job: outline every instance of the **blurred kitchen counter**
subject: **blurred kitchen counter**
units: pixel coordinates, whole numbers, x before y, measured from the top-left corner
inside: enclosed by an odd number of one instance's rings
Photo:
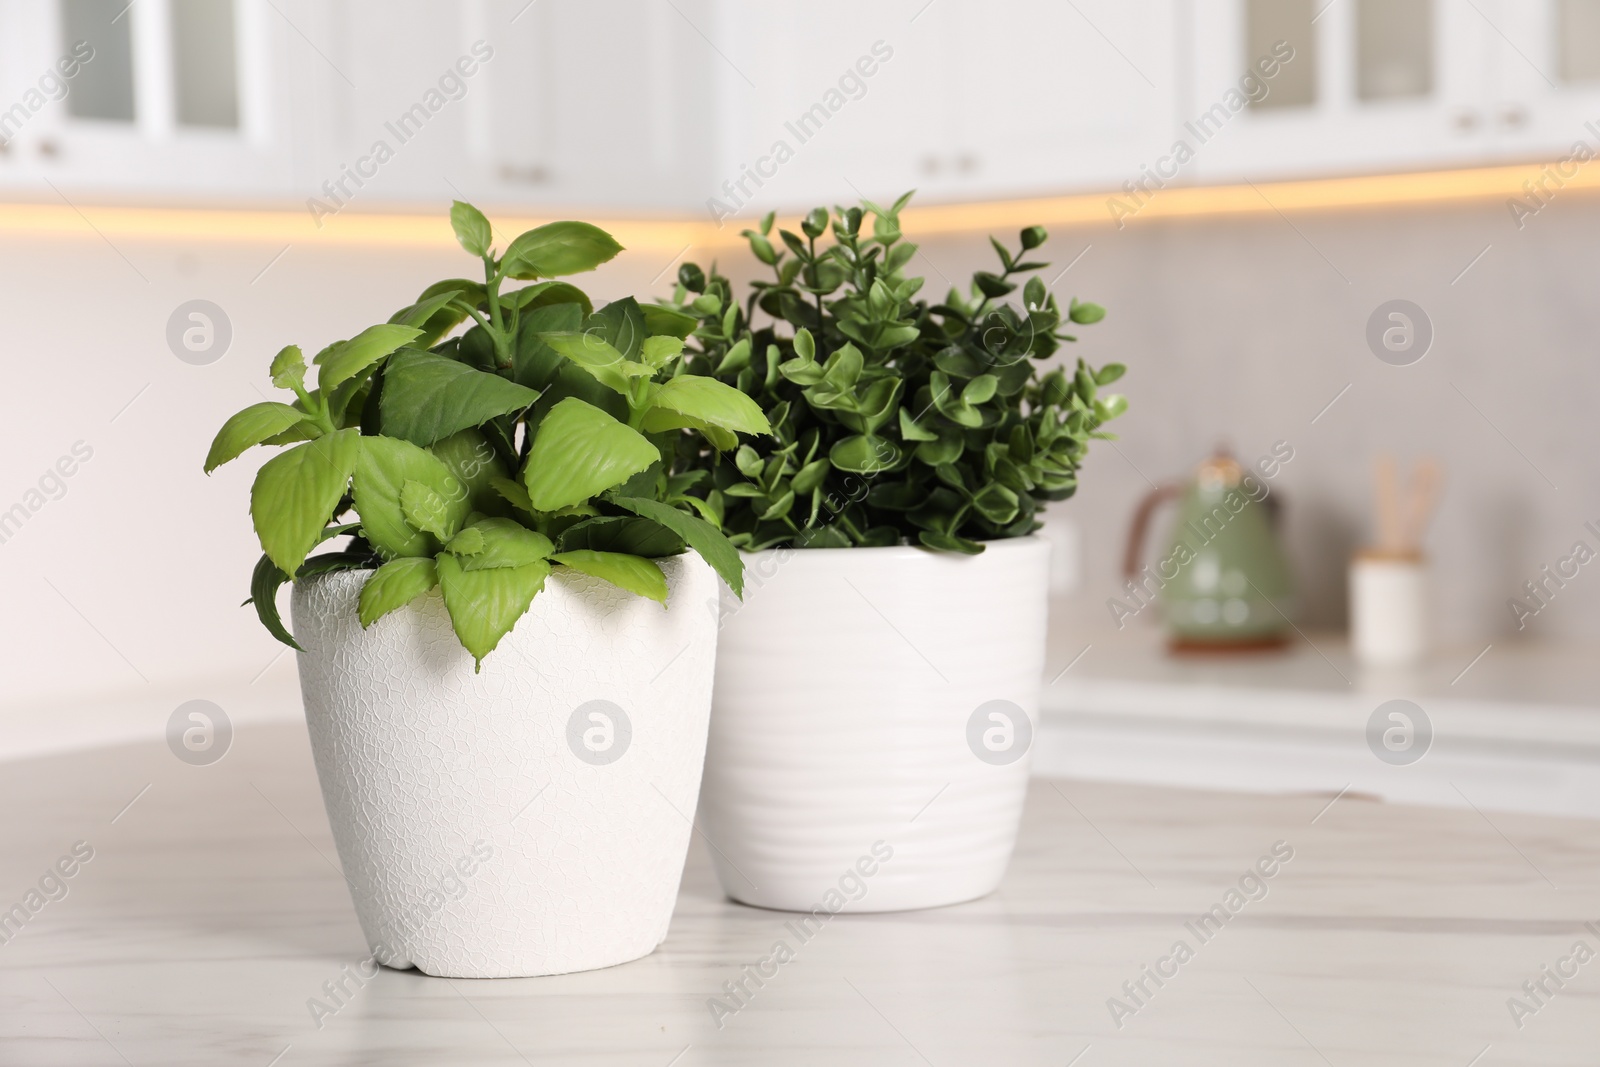
[[[1122,630],[1051,630],[1035,773],[1074,775],[1105,780],[1268,791],[1349,789],[1409,802],[1600,817],[1600,658],[1589,648],[1513,641],[1438,650],[1416,667],[1378,669],[1356,665],[1342,634],[1296,634],[1282,651],[1207,655],[1169,653],[1162,632],[1144,625]],[[1369,740],[1369,720],[1390,700],[1407,700],[1421,710],[1416,737],[1422,755],[1407,764],[1382,761]],[[1391,723],[1385,715],[1375,715],[1374,739]]]

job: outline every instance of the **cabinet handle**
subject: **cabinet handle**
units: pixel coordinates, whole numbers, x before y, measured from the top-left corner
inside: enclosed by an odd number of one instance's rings
[[[549,172],[542,165],[520,166],[508,164],[502,164],[499,169],[499,177],[503,182],[530,185],[542,185],[547,183],[550,178]]]
[[[39,155],[45,158],[52,159],[57,158],[60,154],[60,149],[58,144],[54,139],[48,138],[43,138],[38,143],[37,148]]]
[[[1452,121],[1456,130],[1461,133],[1471,133],[1479,127],[1480,117],[1477,112],[1470,110],[1463,110],[1456,113]]]
[[[978,169],[978,161],[976,157],[969,153],[965,153],[958,157],[956,166],[959,171],[964,174],[972,173]]]
[[[1503,125],[1510,128],[1521,128],[1527,124],[1529,116],[1527,110],[1519,105],[1507,105],[1501,112],[1500,118]]]
[[[938,156],[930,155],[923,158],[921,165],[922,172],[929,175],[937,175],[941,169],[941,162]]]

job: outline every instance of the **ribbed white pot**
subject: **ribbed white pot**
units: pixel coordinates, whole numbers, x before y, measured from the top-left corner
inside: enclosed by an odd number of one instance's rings
[[[665,938],[683,871],[703,764],[715,651],[715,572],[694,554],[660,560],[671,590],[667,608],[584,575],[555,575],[476,674],[469,654],[458,643],[437,590],[362,630],[356,616],[357,595],[369,572],[339,572],[296,585],[292,604],[304,704],[324,801],[360,923],[379,963],[450,977],[536,976],[605,967],[647,955]]]
[[[1042,538],[991,541],[980,556],[963,556],[909,547],[764,551],[747,555],[744,604],[725,603],[700,816],[722,886],[736,901],[786,910],[883,911],[931,907],[977,898],[997,888],[1013,851],[1029,774],[1029,750],[1044,665],[1049,546]]]

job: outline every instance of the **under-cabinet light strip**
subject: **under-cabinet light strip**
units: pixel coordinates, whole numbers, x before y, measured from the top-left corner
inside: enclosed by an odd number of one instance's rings
[[[1521,200],[1529,210],[1538,207],[1557,190],[1600,190],[1600,171],[1582,169],[1569,177],[1536,163],[1471,169],[1202,187],[1173,187],[1143,194],[1104,193],[982,202],[912,206],[901,217],[907,231],[918,235],[980,233],[1037,224],[1048,226],[1133,227],[1161,218],[1185,218],[1502,200],[1512,218],[1511,200]],[[0,236],[90,236],[160,241],[225,241],[368,247],[453,247],[450,227],[442,215],[344,212],[316,223],[306,210],[176,208],[28,203],[0,204]],[[721,225],[691,218],[634,219],[593,220],[616,235],[625,247],[640,250],[706,249],[740,244],[745,220],[727,220]],[[519,232],[549,219],[498,217],[500,231]]]

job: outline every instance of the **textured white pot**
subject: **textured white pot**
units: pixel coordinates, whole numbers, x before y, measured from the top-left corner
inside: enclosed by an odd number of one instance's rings
[[[723,887],[736,901],[787,910],[889,911],[943,905],[981,897],[999,885],[1014,846],[1027,783],[1030,745],[1044,665],[1049,546],[1041,538],[989,542],[985,552],[973,558],[910,547],[768,551],[747,555],[745,603],[725,605],[700,818]]]
[[[537,976],[606,967],[647,955],[665,938],[684,866],[702,767],[716,643],[715,622],[705,605],[717,592],[715,573],[695,554],[660,560],[671,589],[667,608],[584,575],[555,575],[476,675],[435,591],[362,631],[355,604],[368,572],[336,573],[295,586],[292,604],[303,698],[324,800],[360,922],[379,963],[450,977]]]

